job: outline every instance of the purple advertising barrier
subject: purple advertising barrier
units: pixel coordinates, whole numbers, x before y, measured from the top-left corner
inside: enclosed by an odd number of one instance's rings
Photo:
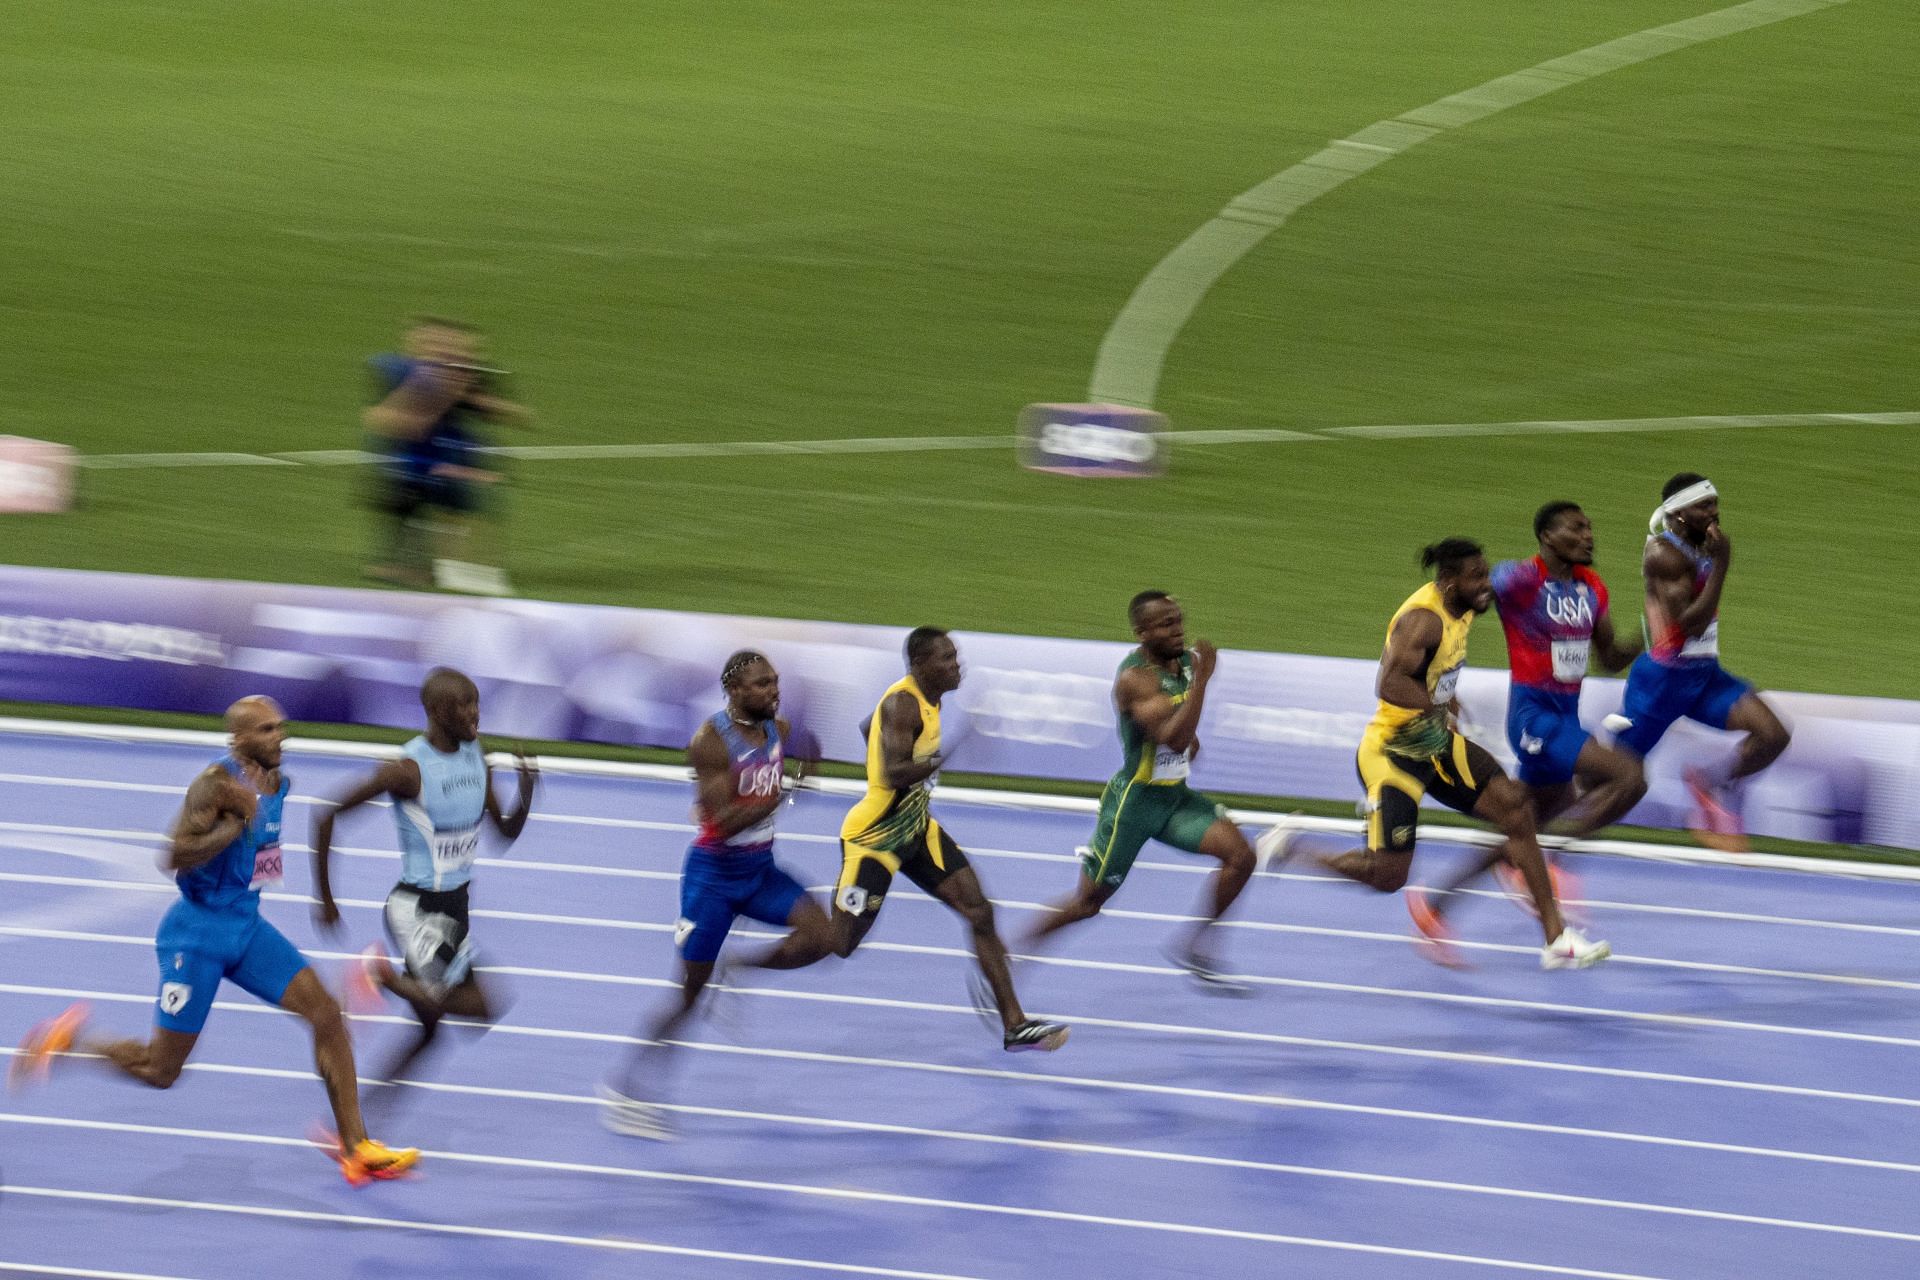
[[[782,673],[783,713],[832,760],[860,761],[865,747],[857,726],[903,669],[901,628],[545,603],[0,567],[0,698],[216,714],[246,693],[270,693],[297,719],[417,726],[419,682],[433,665],[457,666],[481,685],[489,735],[683,747],[700,720],[720,705],[718,672],[728,653],[746,646],[766,651]],[[942,716],[953,770],[1101,782],[1119,763],[1110,684],[1129,643],[956,632],[966,678]],[[1374,661],[1227,650],[1209,693],[1193,782],[1214,791],[1358,801],[1354,749],[1373,708]],[[1791,838],[1920,848],[1920,702],[1770,692],[1765,695],[1796,734],[1787,755],[1745,787],[1741,805],[1752,831]],[[1681,767],[1725,760],[1735,748],[1735,737],[1681,723],[1649,758],[1650,793],[1630,818],[1645,825],[1678,826],[1689,816]],[[1478,667],[1463,673],[1459,692],[1470,734],[1513,767],[1505,736],[1506,674]],[[1621,702],[1620,681],[1591,679],[1582,700],[1582,721],[1594,727]]]

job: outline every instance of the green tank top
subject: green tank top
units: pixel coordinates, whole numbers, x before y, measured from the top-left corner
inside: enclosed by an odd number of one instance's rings
[[[1176,751],[1156,743],[1127,715],[1117,712],[1117,726],[1124,759],[1115,779],[1154,785],[1176,785],[1185,782],[1189,774],[1191,751]],[[1177,672],[1171,672],[1151,661],[1135,649],[1125,657],[1116,672],[1116,679],[1131,668],[1145,667],[1157,678],[1160,690],[1177,706],[1185,701],[1191,681],[1193,662],[1191,650],[1181,654]]]

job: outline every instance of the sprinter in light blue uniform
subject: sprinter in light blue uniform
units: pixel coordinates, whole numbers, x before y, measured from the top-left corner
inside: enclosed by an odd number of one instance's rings
[[[488,787],[488,769],[477,739],[459,742],[452,752],[441,751],[422,734],[402,747],[419,780],[415,798],[394,800],[393,810],[402,853],[401,880],[388,897],[384,914],[388,933],[405,958],[408,973],[443,992],[465,982],[471,971],[471,948],[468,936],[466,891],[477,852]]]
[[[513,842],[526,824],[537,772],[531,760],[518,760],[519,796],[515,813],[504,816],[491,788],[489,771],[479,741],[479,694],[473,682],[459,671],[436,667],[422,685],[420,697],[428,719],[428,732],[405,743],[402,755],[377,769],[316,816],[313,840],[318,921],[323,928],[336,929],[340,916],[331,891],[329,856],[336,817],[382,796],[391,799],[402,852],[402,876],[385,901],[386,930],[403,957],[404,973],[395,969],[378,942],[370,945],[349,983],[354,1002],[377,1006],[381,989],[406,1000],[421,1021],[422,1033],[406,1046],[380,1078],[398,1082],[432,1042],[445,1014],[492,1021],[496,1006],[474,969],[469,932],[469,888],[483,821],[490,821],[503,841]]]
[[[32,1031],[14,1060],[15,1080],[45,1074],[51,1055],[72,1049],[102,1056],[127,1075],[156,1088],[167,1089],[178,1079],[203,1027],[223,979],[310,1022],[318,1070],[328,1090],[337,1129],[329,1152],[353,1184],[400,1176],[418,1160],[416,1150],[394,1150],[368,1139],[362,1122],[352,1048],[339,1008],[294,946],[259,913],[260,894],[282,878],[281,823],[289,782],[280,769],[286,719],[272,699],[257,697],[237,701],[226,713],[232,751],[205,769],[192,783],[173,829],[165,864],[174,874],[182,897],[167,912],[156,937],[159,993],[151,1039],[79,1043],[87,1008],[78,1004]]]

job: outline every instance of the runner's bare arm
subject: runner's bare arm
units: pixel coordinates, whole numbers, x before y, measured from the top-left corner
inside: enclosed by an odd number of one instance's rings
[[[484,796],[485,815],[499,834],[510,843],[518,838],[525,826],[530,814],[531,801],[536,787],[539,771],[537,761],[532,757],[515,752],[515,766],[518,788],[515,811],[510,814],[503,814],[492,786],[492,777],[489,769]]]
[[[817,773],[820,760],[820,748],[817,738],[810,732],[803,731],[801,737],[796,739],[788,720],[778,718],[776,722],[786,751],[786,760],[794,766],[790,776],[795,786],[803,783]],[[863,721],[862,730],[864,738],[867,723]]]
[[[912,757],[913,747],[923,726],[917,703],[911,694],[903,690],[890,696],[880,709],[882,766],[888,786],[897,790],[913,786],[938,772],[945,757],[938,753],[918,762]]]
[[[741,797],[737,795],[726,743],[710,723],[703,723],[690,744],[687,757],[695,772],[695,783],[701,811],[719,830],[723,837],[729,837],[760,822],[782,799],[778,789],[764,797]]]
[[[1648,591],[1662,612],[1674,620],[1687,637],[1696,637],[1702,634],[1715,618],[1729,564],[1729,544],[1717,525],[1709,530],[1708,549],[1715,559],[1707,580],[1697,596],[1692,594],[1696,570],[1692,561],[1667,542],[1659,540],[1651,541],[1642,565]]]
[[[399,801],[418,797],[420,786],[418,764],[405,757],[385,762],[333,802],[320,806],[315,815],[311,839],[314,893],[316,901],[314,915],[321,924],[330,926],[339,920],[339,912],[330,886],[330,854],[335,820],[338,816],[386,795]]]
[[[1629,666],[1642,650],[1642,644],[1637,636],[1624,639],[1620,637],[1613,626],[1610,611],[1603,611],[1595,619],[1593,637],[1596,654],[1603,669],[1609,672],[1617,672]]]
[[[1131,719],[1156,744],[1180,752],[1197,746],[1197,730],[1203,708],[1205,692],[1214,668],[1215,650],[1207,641],[1199,640],[1194,645],[1195,661],[1193,678],[1185,699],[1177,704],[1161,688],[1158,681],[1147,668],[1133,667],[1122,673],[1115,683],[1114,701],[1121,713]]]
[[[173,871],[191,870],[204,865],[241,835],[252,820],[255,798],[222,768],[213,765],[200,774],[189,787],[181,811],[171,831],[168,864]]]
[[[1435,708],[1420,671],[1431,659],[1441,640],[1442,628],[1439,616],[1427,608],[1414,608],[1403,614],[1393,628],[1382,656],[1376,682],[1376,693],[1381,700],[1395,706],[1423,713],[1431,713]]]

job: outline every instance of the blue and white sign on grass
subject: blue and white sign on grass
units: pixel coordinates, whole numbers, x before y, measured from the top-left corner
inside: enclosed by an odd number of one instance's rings
[[[1018,430],[1021,464],[1031,470],[1082,476],[1131,477],[1158,476],[1166,471],[1168,450],[1165,415],[1149,410],[1114,404],[1060,404],[1029,404],[1020,415]]]

